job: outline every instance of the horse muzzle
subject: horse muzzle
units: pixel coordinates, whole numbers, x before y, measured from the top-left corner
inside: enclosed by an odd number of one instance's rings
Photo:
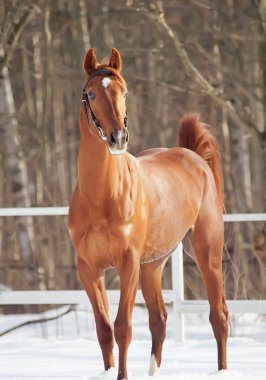
[[[116,131],[112,131],[110,135],[110,141],[108,138],[108,146],[110,153],[115,155],[125,153],[127,149],[127,147],[129,140],[129,135],[127,130],[120,130]]]

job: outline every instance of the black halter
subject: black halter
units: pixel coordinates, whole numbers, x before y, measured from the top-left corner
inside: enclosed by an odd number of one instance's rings
[[[100,136],[102,140],[107,140],[107,137],[101,127],[100,123],[95,116],[92,110],[90,103],[88,94],[86,91],[86,89],[91,80],[95,77],[100,75],[109,76],[113,75],[115,74],[111,71],[107,69],[103,68],[103,69],[96,70],[89,78],[86,83],[83,89],[82,101],[84,114],[85,114],[87,124],[89,129],[90,129],[89,115],[88,114],[87,107],[87,103],[89,108],[91,117],[94,125],[98,131]],[[128,121],[128,120],[126,116],[124,119],[124,124],[127,129]]]

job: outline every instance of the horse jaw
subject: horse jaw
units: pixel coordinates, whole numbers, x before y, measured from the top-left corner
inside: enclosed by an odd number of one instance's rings
[[[111,149],[109,145],[108,144],[108,148],[111,155],[120,155],[126,153],[127,150],[125,149],[118,150],[120,149],[118,149],[112,150],[112,147]]]

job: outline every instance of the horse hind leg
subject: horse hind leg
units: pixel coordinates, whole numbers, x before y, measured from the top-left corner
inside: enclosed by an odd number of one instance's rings
[[[164,342],[166,334],[166,326],[167,314],[162,297],[161,290],[161,280],[163,269],[167,260],[166,258],[162,261],[155,261],[151,263],[142,265],[141,270],[141,286],[143,295],[148,309],[149,317],[149,326],[152,337],[152,344],[149,375],[153,376],[161,364],[163,342]]]
[[[228,311],[223,290],[222,267],[223,237],[223,223],[221,218],[212,219],[205,216],[201,219],[199,218],[195,225],[194,229],[191,235],[191,241],[193,248],[193,252],[207,291],[210,308],[210,315],[209,319],[212,327],[217,344],[218,356],[218,370],[225,369],[227,368],[226,347],[228,332]]]

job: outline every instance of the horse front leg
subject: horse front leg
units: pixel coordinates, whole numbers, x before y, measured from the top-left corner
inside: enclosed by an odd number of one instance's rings
[[[115,366],[114,365],[113,351],[114,341],[113,330],[110,323],[109,318],[108,303],[107,299],[103,273],[98,273],[100,272],[96,270],[92,270],[82,259],[78,258],[77,266],[80,278],[87,293],[91,303],[93,310],[95,319],[97,335],[98,339],[101,349],[104,363],[104,367],[106,371]]]
[[[134,252],[129,251],[124,254],[121,262],[116,268],[120,277],[120,299],[117,316],[114,325],[115,339],[118,345],[119,351],[119,366],[117,380],[128,379],[127,372],[127,365],[126,361],[128,348],[132,337],[132,313],[136,294],[138,286],[139,274],[139,258],[133,254]]]

